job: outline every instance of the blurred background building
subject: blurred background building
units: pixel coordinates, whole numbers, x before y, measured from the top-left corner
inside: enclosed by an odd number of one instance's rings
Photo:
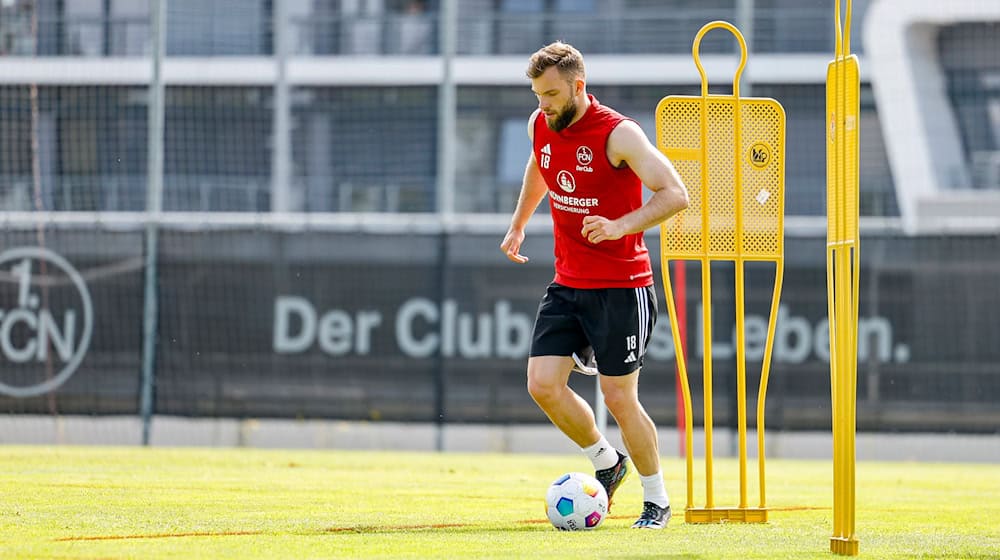
[[[172,0],[167,3],[166,40],[165,210],[266,212],[277,208],[271,180],[272,142],[288,142],[292,173],[282,210],[314,212],[432,212],[436,210],[439,117],[438,92],[443,75],[440,48],[441,11],[437,0],[288,0],[283,12],[288,52],[276,53],[274,1]],[[638,120],[654,135],[653,109],[663,95],[696,93],[699,82],[690,54],[693,36],[705,22],[720,19],[736,22],[747,34],[752,54],[743,91],[780,100],[788,112],[790,143],[788,157],[789,215],[824,215],[825,155],[822,135],[825,69],[834,40],[830,2],[713,0],[700,2],[632,0],[464,0],[457,3],[454,67],[456,148],[454,212],[507,212],[513,208],[528,149],[526,121],[535,104],[524,71],[528,54],[558,37],[579,46],[590,62],[589,88],[603,101]],[[2,209],[32,209],[28,150],[31,143],[28,76],[38,79],[37,135],[44,208],[56,210],[140,210],[145,208],[146,83],[149,79],[149,0],[10,0],[0,7],[3,60],[3,156],[12,161],[3,167]],[[869,80],[866,75],[863,94],[865,215],[895,216],[899,213]],[[969,113],[970,154],[998,149],[993,132],[983,130],[990,91],[979,79],[956,81],[955,95]],[[287,138],[274,138],[276,66],[286,60],[290,124]],[[966,62],[963,76],[989,72],[990,44],[942,44],[946,54],[965,49],[980,52],[980,64]],[[733,55],[736,41],[723,32],[706,37],[703,53]],[[864,59],[861,29],[868,1],[856,2],[855,44]],[[727,91],[733,75],[720,70],[712,91]]]
[[[454,56],[441,56],[441,0],[262,0],[254,2],[171,0],[166,7],[166,114],[165,209],[199,211],[436,212],[439,177],[455,177],[453,212],[506,212],[513,207],[527,149],[524,124],[534,104],[523,70],[526,55],[557,37],[578,45],[591,63],[589,87],[600,99],[639,120],[653,135],[653,108],[663,95],[696,93],[699,80],[690,57],[692,37],[705,22],[718,18],[737,23],[748,39],[751,55],[742,91],[779,100],[787,108],[790,143],[788,150],[789,216],[822,216],[825,166],[822,130],[824,71],[834,41],[831,2],[787,0],[571,0],[464,0],[456,3]],[[145,208],[145,86],[149,79],[149,0],[6,0],[0,7],[0,48],[5,56],[2,73],[4,165],[0,209],[31,209],[26,151],[35,135],[46,210],[137,210]],[[961,145],[945,188],[1000,191],[1000,121],[997,48],[1000,32],[995,21],[957,21],[936,27],[932,48]],[[853,43],[862,60],[863,215],[899,217],[900,210],[862,33],[871,0],[855,1]],[[439,174],[440,87],[446,63],[455,93],[455,170]],[[722,31],[705,39],[704,54],[732,55],[736,42]],[[273,193],[272,169],[291,169],[287,192]],[[37,125],[31,135],[28,81],[37,80]],[[714,74],[713,91],[725,91],[731,79],[724,62]],[[289,126],[276,133],[274,113],[287,110]],[[275,106],[276,85],[287,86],[286,107]],[[290,166],[272,166],[274,153],[290,159]],[[83,153],[67,148],[86,143]]]

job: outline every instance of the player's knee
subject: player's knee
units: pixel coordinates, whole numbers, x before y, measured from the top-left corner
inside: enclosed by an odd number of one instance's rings
[[[612,384],[602,384],[602,391],[604,395],[604,401],[608,409],[613,415],[618,411],[625,411],[637,405],[637,399],[635,393],[630,389]]]
[[[563,385],[552,382],[541,376],[534,376],[529,374],[527,382],[527,388],[530,395],[537,403],[542,404],[556,400],[562,391]]]
[[[624,395],[619,392],[604,393],[604,402],[608,409],[613,415],[618,411],[625,409],[630,405],[630,399],[627,399]]]

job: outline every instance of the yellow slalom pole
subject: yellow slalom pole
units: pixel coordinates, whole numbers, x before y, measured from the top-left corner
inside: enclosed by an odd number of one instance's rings
[[[827,103],[829,139],[827,154],[828,223],[827,234],[827,274],[832,414],[834,483],[833,492],[833,534],[830,540],[830,551],[843,555],[858,555],[859,544],[855,529],[855,511],[857,348],[860,261],[859,254],[858,124],[860,87],[857,57],[850,54],[851,0],[846,0],[846,15],[841,26],[841,1],[835,0],[836,47],[835,58],[827,70]]]
[[[834,312],[837,319],[834,331],[836,352],[843,358],[843,327],[842,302],[845,295],[841,288],[842,264],[840,257],[841,245],[844,241],[843,228],[843,187],[845,178],[843,176],[842,125],[843,67],[841,62],[844,58],[840,0],[837,0],[835,20],[836,30],[835,56],[836,64],[834,75],[835,102],[834,143],[833,147],[834,157],[835,237],[832,249],[834,266]],[[834,535],[844,535],[843,510],[843,448],[844,444],[842,430],[843,417],[841,408],[843,400],[842,370],[838,370],[832,378],[837,391],[832,394],[832,428],[834,432]]]

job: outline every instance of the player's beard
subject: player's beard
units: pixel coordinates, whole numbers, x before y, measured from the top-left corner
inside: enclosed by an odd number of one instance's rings
[[[555,132],[558,132],[566,128],[572,121],[576,115],[577,111],[576,105],[572,97],[559,111],[553,118],[546,117],[546,123],[550,129]]]

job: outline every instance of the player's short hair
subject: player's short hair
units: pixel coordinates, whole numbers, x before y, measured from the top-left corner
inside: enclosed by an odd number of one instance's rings
[[[538,50],[530,57],[529,64],[526,74],[529,78],[534,79],[539,77],[549,68],[554,66],[558,68],[561,75],[568,79],[585,78],[585,70],[583,56],[576,48],[569,44],[560,41],[556,41]]]

